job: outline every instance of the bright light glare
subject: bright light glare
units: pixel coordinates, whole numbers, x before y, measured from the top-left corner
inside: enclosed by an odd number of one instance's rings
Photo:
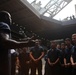
[[[54,17],[54,19],[58,20],[62,20],[67,17],[69,17],[73,15],[75,15],[75,8],[76,0],[72,0],[67,6]],[[43,7],[51,0],[36,0],[36,2],[42,1],[41,2],[41,7]],[[34,1],[35,0],[26,0],[30,3]],[[50,15],[48,14],[44,14],[48,17]]]
[[[67,17],[69,17],[73,15],[75,15],[75,8],[76,0],[73,0],[72,2],[68,4],[65,8],[54,17],[54,19],[61,20],[62,20]]]

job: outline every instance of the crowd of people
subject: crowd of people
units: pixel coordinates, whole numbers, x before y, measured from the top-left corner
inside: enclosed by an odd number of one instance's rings
[[[25,47],[19,50],[20,49],[16,50],[18,53],[17,60],[18,58],[18,66],[17,64],[18,68],[18,74],[21,75],[36,75],[36,70],[38,71],[38,75],[42,75],[42,65],[43,67],[42,60],[43,57],[44,61],[46,61],[44,69],[44,75],[70,75],[68,74],[73,75],[75,75],[76,73],[76,53],[75,49],[76,41],[76,34],[73,34],[72,37],[72,41],[70,38],[66,38],[64,41],[59,44],[55,41],[54,40],[50,42],[50,47],[48,50],[47,45],[45,48],[41,43],[41,41],[37,39],[36,41],[35,39],[35,45],[32,47]],[[30,74],[29,72],[30,70]],[[15,70],[14,71],[15,73]]]
[[[76,74],[76,70],[75,63],[76,63],[75,58],[76,57],[75,54],[75,50],[76,38],[76,34],[73,34],[72,37],[72,41],[71,40],[70,38],[66,38],[64,42],[60,44],[60,47],[58,43],[58,45],[56,45],[56,42],[51,42],[51,47],[46,56],[46,60],[45,71],[45,75],[75,75]],[[73,41],[73,44],[71,43]]]
[[[43,57],[45,62],[46,61],[44,69],[44,75],[76,75],[76,33],[72,34],[72,41],[70,38],[66,38],[63,42],[57,45],[57,42],[54,40],[50,42],[50,46],[48,49],[48,47],[41,44],[41,40],[38,39],[34,40],[31,39],[23,42],[24,41],[20,42],[16,41],[12,39],[11,38],[11,31],[10,26],[12,22],[11,19],[11,15],[6,11],[1,11],[0,14],[0,51],[1,49],[0,56],[0,74],[3,75],[16,75],[16,74],[18,75],[36,75],[36,71],[38,71],[38,75],[42,75],[42,65],[43,67],[42,60]],[[29,70],[30,70],[30,74],[29,74]]]

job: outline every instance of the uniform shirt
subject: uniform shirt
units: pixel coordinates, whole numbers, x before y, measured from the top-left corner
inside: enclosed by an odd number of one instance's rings
[[[57,49],[53,49],[55,50],[50,49],[48,53],[48,55],[47,55],[51,62],[55,62],[60,56],[60,51]]]
[[[66,58],[66,63],[71,63],[70,58],[71,56],[72,46],[73,48],[72,44],[70,48],[66,48],[65,50],[65,54],[64,58]]]
[[[32,51],[32,54],[35,59],[39,58],[44,50],[43,47],[40,46],[36,47],[35,46],[31,48],[30,51],[31,53]]]
[[[61,50],[60,53],[60,63],[63,64],[64,64],[64,62],[65,50]]]
[[[23,66],[25,65],[27,61],[30,61],[30,58],[29,53],[23,52],[18,54],[20,55],[17,57],[19,57],[20,65]]]
[[[76,46],[74,46],[73,45],[72,50],[71,52],[73,53],[71,53],[73,58],[74,62],[76,62]]]

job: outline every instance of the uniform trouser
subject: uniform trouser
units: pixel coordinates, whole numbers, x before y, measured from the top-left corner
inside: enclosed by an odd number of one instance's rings
[[[76,75],[76,68],[73,68],[72,71],[72,75]]]
[[[20,74],[18,75],[26,75],[26,68],[25,64],[21,65],[20,66],[20,73],[19,71]]]
[[[65,75],[72,75],[72,67],[67,67],[69,68],[65,68]]]
[[[56,65],[52,66],[48,65],[48,71],[47,75],[60,75],[60,65]]]
[[[42,61],[37,62],[39,63],[32,62],[31,65],[31,75],[36,75],[36,70],[38,70],[38,75],[42,75]]]
[[[60,68],[60,73],[61,75],[65,75],[65,70],[64,72],[65,68],[66,67],[62,66]]]
[[[26,74],[24,75],[29,75],[30,64],[26,64],[25,67],[26,65],[25,71],[26,69]]]
[[[29,72],[30,64],[25,64],[21,65],[21,66],[19,70],[19,75],[29,75]]]

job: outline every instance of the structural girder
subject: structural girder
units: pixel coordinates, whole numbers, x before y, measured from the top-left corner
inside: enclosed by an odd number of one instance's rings
[[[37,3],[36,5],[36,0],[35,1],[34,5],[33,3],[32,5],[37,9],[37,12],[38,10],[41,15],[45,15],[48,14],[50,18],[51,17],[52,18],[60,12],[65,6],[69,4],[72,0],[50,0],[45,6],[45,7],[38,6]]]

